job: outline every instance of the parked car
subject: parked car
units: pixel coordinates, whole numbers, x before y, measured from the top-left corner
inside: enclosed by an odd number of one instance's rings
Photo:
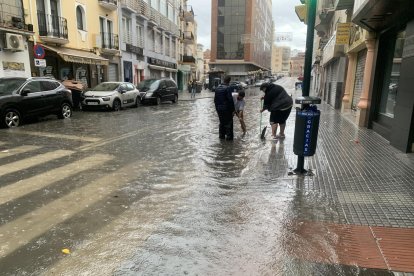
[[[230,87],[233,87],[237,92],[245,90],[244,89],[244,88],[241,83],[237,81],[232,81],[234,82],[230,82]]]
[[[71,117],[73,105],[71,91],[65,88],[63,84],[56,80],[51,78],[39,78],[41,77],[31,78],[11,77],[9,78],[0,78],[0,114],[1,118],[0,125],[3,127],[18,127],[26,119],[53,114],[55,114],[62,119]]]
[[[258,80],[260,81],[256,81],[254,85],[255,87],[259,87],[265,82],[262,80]]]
[[[141,100],[140,94],[138,89],[131,83],[127,82],[103,82],[94,87],[94,88],[87,91],[82,94],[82,100],[81,104],[83,109],[107,109],[111,110],[118,111],[125,107],[131,106],[136,107],[140,104]]]
[[[154,103],[158,105],[162,102],[167,101],[171,101],[174,103],[178,103],[178,88],[176,83],[171,79],[165,78],[163,79],[148,79],[143,81],[138,84],[138,88],[141,94],[142,103]]]

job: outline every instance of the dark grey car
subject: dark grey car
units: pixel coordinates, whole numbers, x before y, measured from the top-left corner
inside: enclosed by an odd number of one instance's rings
[[[158,105],[162,102],[167,101],[171,101],[175,104],[178,100],[178,88],[176,83],[171,79],[164,78],[166,79],[148,79],[143,81],[138,84],[137,88],[139,89],[141,96],[141,103],[154,103]]]
[[[9,128],[18,126],[22,123],[24,119],[52,114],[56,114],[60,119],[72,117],[72,109],[73,105],[71,91],[67,89],[57,80],[49,78],[27,78],[13,77],[11,78],[0,78],[0,126]]]

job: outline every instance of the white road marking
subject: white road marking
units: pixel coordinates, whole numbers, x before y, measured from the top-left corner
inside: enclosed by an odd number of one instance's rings
[[[80,160],[64,166],[56,168],[41,174],[22,180],[4,187],[0,188],[0,204],[3,204],[42,188],[71,176],[81,173],[91,168],[96,167],[114,158],[108,155],[101,154],[97,154]]]
[[[18,161],[7,164],[0,167],[0,176],[2,176],[9,173],[12,173],[38,165],[48,161],[60,158],[74,153],[73,151],[63,150],[56,150],[58,151],[49,152],[44,154],[40,154],[33,157],[28,158]]]
[[[62,222],[69,219],[95,203],[105,198],[121,186],[138,177],[141,172],[146,171],[152,165],[146,162],[145,167],[141,164],[137,163],[126,166],[119,170],[111,174],[107,175],[95,180],[89,184],[74,191],[44,206],[22,216],[0,227],[0,258],[2,258],[39,236],[43,234],[53,227]]]
[[[103,139],[99,138],[91,137],[86,137],[79,135],[67,135],[63,134],[47,133],[43,132],[29,131],[17,130],[13,133],[16,134],[20,134],[38,136],[43,137],[54,138],[71,140],[75,140],[87,142],[97,142]]]
[[[24,153],[42,148],[40,146],[22,145],[24,146],[20,146],[13,148],[0,150],[0,158],[12,156],[17,154]]]

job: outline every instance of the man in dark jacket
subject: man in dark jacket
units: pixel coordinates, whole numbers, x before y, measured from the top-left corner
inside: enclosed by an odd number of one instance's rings
[[[290,114],[293,105],[293,101],[291,97],[287,93],[283,87],[279,85],[271,83],[263,83],[260,88],[265,94],[262,98],[264,100],[262,112],[265,110],[271,111],[270,118],[270,123],[272,127],[272,139],[281,139],[285,138],[285,133],[286,121]],[[278,135],[276,135],[277,129],[280,124],[280,131]]]
[[[233,140],[233,114],[235,110],[232,95],[232,90],[229,85],[231,78],[228,76],[226,76],[223,83],[218,86],[215,90],[215,94],[214,101],[216,110],[220,121],[219,126],[219,139]]]

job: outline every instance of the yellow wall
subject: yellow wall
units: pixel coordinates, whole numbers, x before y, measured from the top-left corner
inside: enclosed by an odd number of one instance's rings
[[[62,45],[69,48],[89,50],[94,48],[96,39],[94,38],[100,33],[99,16],[105,17],[113,22],[113,33],[118,35],[118,17],[117,10],[112,11],[101,6],[97,0],[60,0],[60,16],[66,18],[68,23],[68,37],[69,43]],[[34,28],[35,36],[37,42],[42,42],[39,37],[39,33],[37,17],[37,11],[36,0],[23,0],[23,3],[25,11],[25,16],[26,24],[33,24]],[[86,32],[78,31],[77,27],[76,12],[76,7],[79,3],[85,8],[86,22]]]

